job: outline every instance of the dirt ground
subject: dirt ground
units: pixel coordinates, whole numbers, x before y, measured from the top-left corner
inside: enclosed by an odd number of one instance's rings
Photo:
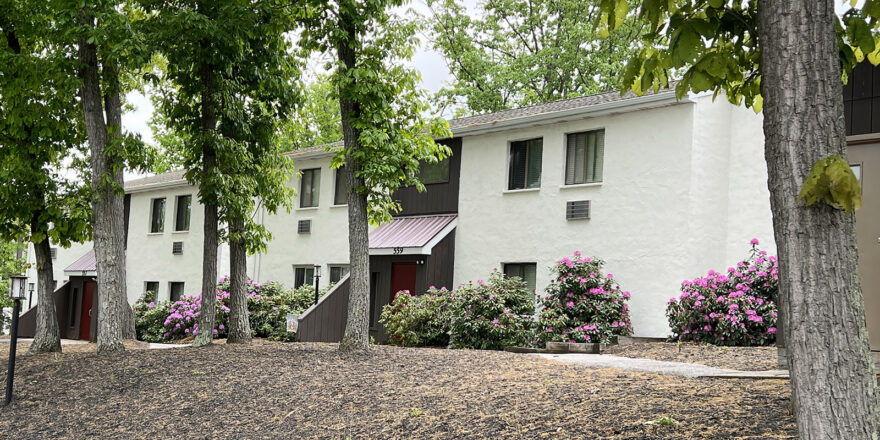
[[[603,353],[632,358],[640,358],[701,364],[713,367],[733,369],[748,371],[760,371],[777,369],[777,347],[722,347],[702,344],[682,343],[679,347],[678,343],[656,342],[643,342],[627,345],[609,346]]]
[[[760,439],[795,438],[794,420],[789,411],[789,386],[786,380],[694,379],[578,367],[523,354],[465,350],[418,349],[377,346],[368,353],[342,355],[333,344],[259,342],[252,346],[218,345],[200,349],[132,350],[121,356],[102,357],[94,353],[69,350],[60,355],[24,355],[18,358],[14,402],[9,408],[0,408],[0,437],[17,439],[116,438],[250,438],[429,439],[487,438],[728,439]],[[0,345],[0,374],[5,378],[6,354]]]

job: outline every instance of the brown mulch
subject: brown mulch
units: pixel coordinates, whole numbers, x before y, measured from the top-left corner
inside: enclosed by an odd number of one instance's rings
[[[713,367],[750,371],[761,371],[778,369],[777,362],[777,350],[776,346],[766,347],[727,347],[690,343],[682,343],[679,347],[678,343],[656,342],[637,342],[629,345],[623,345],[609,346],[603,353],[632,358],[645,358],[666,361],[671,361],[701,364]]]
[[[340,354],[334,344],[260,342],[253,346],[217,345],[199,349],[133,350],[119,356],[100,356],[91,352],[21,356],[17,365],[14,404],[0,410],[0,438],[347,438],[415,438],[424,439],[553,438],[662,439],[795,438],[796,428],[791,414],[789,384],[784,380],[698,379],[579,367],[527,355],[485,351],[422,349],[376,346],[369,353]],[[5,359],[0,358],[0,373],[5,377]]]

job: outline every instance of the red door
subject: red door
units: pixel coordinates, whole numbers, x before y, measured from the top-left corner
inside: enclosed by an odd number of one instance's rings
[[[90,340],[90,333],[92,314],[92,308],[95,286],[97,285],[93,282],[85,282],[84,285],[82,298],[80,326],[79,339],[84,340]]]
[[[391,302],[395,299],[397,292],[406,290],[415,295],[416,273],[417,264],[413,262],[398,262],[392,264],[391,289]]]

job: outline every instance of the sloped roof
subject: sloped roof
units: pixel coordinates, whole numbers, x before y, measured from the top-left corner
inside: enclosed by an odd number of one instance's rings
[[[439,215],[435,216],[428,216],[395,218],[370,232],[369,237],[369,249],[410,248],[421,248],[425,246],[434,238],[448,225],[456,219],[457,215]]]
[[[169,184],[186,182],[184,175],[184,169],[170,172],[128,181],[124,185],[124,189],[127,191],[162,184]]]
[[[65,268],[63,272],[96,272],[96,257],[94,249],[87,251],[87,253]]]

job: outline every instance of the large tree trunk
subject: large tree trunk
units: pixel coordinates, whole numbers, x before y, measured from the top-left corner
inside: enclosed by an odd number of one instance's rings
[[[350,154],[346,154],[344,171],[348,184],[348,210],[350,261],[350,266],[348,315],[344,335],[339,347],[341,351],[365,350],[369,348],[369,290],[370,286],[367,199],[366,195],[359,193],[356,189],[364,187],[364,181],[355,174],[362,168],[360,163],[351,153],[359,149],[359,131],[351,123],[359,111],[359,105],[340,90],[340,100],[341,122],[345,148]],[[344,44],[337,48],[339,59],[346,69],[354,68],[356,61],[356,55],[350,45]],[[347,25],[352,21],[343,20],[339,21],[349,36],[349,41],[354,41],[355,35],[354,29]]]
[[[120,272],[124,272],[124,256],[120,259],[122,240],[114,235],[122,236],[123,228],[121,223],[122,199],[115,193],[122,188],[115,188],[113,184],[104,181],[105,176],[116,177],[113,168],[113,161],[108,158],[107,151],[108,134],[105,121],[96,46],[87,42],[87,36],[83,35],[79,41],[79,57],[81,64],[80,74],[82,81],[81,95],[85,126],[91,152],[91,183],[94,194],[92,202],[93,213],[94,247],[97,264],[100,310],[98,315],[97,348],[99,353],[123,352],[122,335],[123,306],[120,301],[128,302],[125,298],[120,299],[120,291],[124,297],[124,289],[120,283]],[[93,27],[94,19],[81,12],[83,24]]]
[[[200,313],[198,325],[199,330],[192,345],[197,347],[211,344],[215,325],[216,305],[218,231],[218,206],[211,195],[202,201],[204,208],[204,223],[203,272]],[[214,75],[213,66],[203,61],[200,67],[202,128],[204,137],[203,150],[203,176],[207,176],[214,172],[217,161],[216,152],[213,144],[217,121],[214,96]],[[205,50],[211,43],[207,41],[203,41],[202,46]]]
[[[242,239],[230,239],[230,273],[229,322],[227,342],[249,344],[252,338],[248,313],[246,281],[247,283],[247,253]],[[230,237],[242,233],[244,226],[244,220],[236,219],[231,222],[230,229]]]
[[[34,339],[29,349],[29,353],[61,352],[60,333],[54,300],[53,277],[53,267],[49,239],[45,237],[43,240],[34,244],[37,273],[37,281],[38,297],[36,323],[36,330]],[[39,216],[37,213],[31,223],[31,232],[46,230],[39,223]]]
[[[820,439],[876,439],[878,434],[878,394],[865,323],[865,313],[858,272],[853,215],[823,204],[807,207],[797,202],[797,195],[814,162],[832,154],[845,154],[846,146],[842,102],[841,73],[835,29],[834,3],[830,0],[818,2],[805,0],[761,0],[759,4],[759,32],[761,40],[762,92],[764,99],[764,127],[772,211],[780,264],[780,307],[784,320],[785,342],[789,358],[792,392],[800,437],[805,440]]]
[[[98,256],[96,252],[99,283],[103,286],[102,291],[105,295],[114,295],[119,309],[118,314],[123,339],[135,339],[135,316],[127,296],[124,216],[118,214],[124,211],[124,179],[123,175],[124,163],[122,158],[109,154],[104,154],[104,171],[111,176],[113,188],[106,184],[101,190],[101,207],[95,209],[94,217],[104,217],[102,223],[104,227],[109,226],[109,231],[102,228],[101,235],[107,239],[109,255]],[[108,145],[114,145],[121,141],[121,120],[122,108],[118,72],[112,64],[105,62],[103,66],[103,77],[109,86],[105,93],[105,110],[107,117]],[[105,272],[116,275],[105,281],[101,278],[102,266]],[[95,227],[95,237],[99,230]],[[94,164],[92,168],[94,173],[96,168]]]

